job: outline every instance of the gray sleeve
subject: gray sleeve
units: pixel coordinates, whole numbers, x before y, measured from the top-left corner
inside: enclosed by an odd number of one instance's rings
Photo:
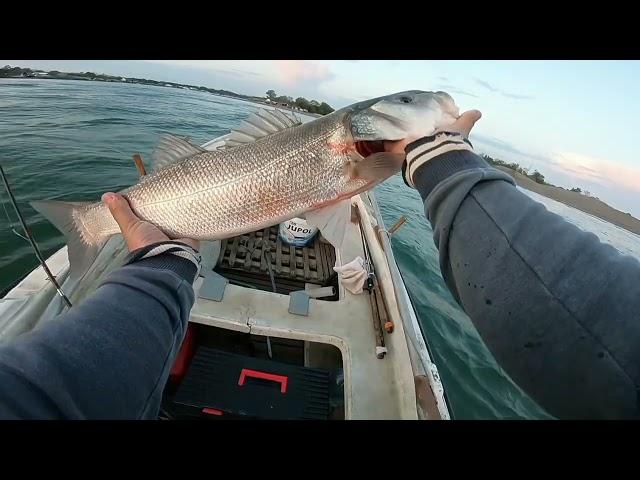
[[[425,211],[434,231],[434,240],[439,250],[441,271],[447,285],[470,318],[495,358],[514,381],[551,414],[559,418],[639,418],[638,388],[640,377],[640,262],[599,241],[595,235],[581,230],[516,189],[510,176],[491,167],[477,155],[468,151],[452,151],[435,158],[418,169],[413,178],[425,204]]]
[[[164,254],[138,261],[115,270],[93,294],[55,321],[49,322],[40,328],[20,336],[10,343],[0,347],[0,419],[157,419],[162,393],[172,365],[185,333],[194,299],[192,284],[196,274],[196,266],[188,260],[169,254]]]

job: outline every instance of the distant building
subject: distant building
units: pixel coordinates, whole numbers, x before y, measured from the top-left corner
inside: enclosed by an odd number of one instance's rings
[[[121,77],[120,80],[124,82],[128,81],[127,80],[127,78],[123,77]]]

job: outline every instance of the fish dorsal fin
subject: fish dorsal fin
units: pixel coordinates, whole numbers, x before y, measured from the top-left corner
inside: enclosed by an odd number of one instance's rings
[[[272,110],[260,109],[252,114],[235,129],[231,133],[225,144],[226,147],[234,147],[241,144],[252,143],[259,139],[286,129],[300,125],[303,121],[295,115],[291,116],[278,110]]]
[[[164,134],[161,138],[152,155],[152,170],[157,171],[169,165],[197,154],[207,152],[202,148],[192,144],[185,138],[181,138],[171,134]]]

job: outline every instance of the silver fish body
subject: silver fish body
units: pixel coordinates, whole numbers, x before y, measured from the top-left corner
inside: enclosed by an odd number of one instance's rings
[[[172,148],[185,156],[158,158],[153,173],[144,177],[135,185],[123,191],[133,210],[140,218],[156,225],[171,238],[187,237],[202,240],[222,239],[273,225],[301,215],[328,215],[322,222],[339,210],[346,225],[343,200],[368,189],[400,170],[404,156],[383,151],[383,141],[410,138],[431,134],[438,128],[455,120],[459,112],[450,96],[443,92],[409,91],[358,103],[307,123],[287,128],[287,121],[275,129],[269,122],[247,127],[249,132],[263,130],[255,141],[247,143],[242,133],[232,142],[235,146],[208,152],[178,139]],[[31,204],[66,235],[72,276],[77,278],[87,270],[101,247],[111,235],[119,233],[118,225],[103,203],[40,201]],[[322,232],[331,241],[329,229],[340,223],[334,220],[325,222],[326,231],[319,225]]]
[[[311,209],[340,200],[368,187],[368,180],[345,176],[345,166],[355,161],[356,155],[351,134],[344,121],[345,114],[334,113],[311,122],[287,129],[263,138],[254,143],[241,145],[228,149],[201,153],[142,178],[139,183],[123,192],[135,213],[142,219],[152,222],[172,238],[188,237],[203,240],[221,239],[266,227],[300,215]],[[79,213],[95,235],[85,240],[90,243],[101,237],[119,232],[118,226],[104,205],[99,202],[87,206]]]

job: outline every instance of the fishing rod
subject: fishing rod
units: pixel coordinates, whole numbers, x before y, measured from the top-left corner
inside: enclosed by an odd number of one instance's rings
[[[35,254],[48,278],[55,287],[58,294],[62,299],[69,309],[72,307],[71,302],[62,290],[60,286],[48,267],[32,234],[30,231],[18,206],[5,173],[1,164],[0,167],[0,174],[2,178],[11,203],[21,224],[23,230],[34,251]]]
[[[365,267],[367,274],[366,285],[362,288],[368,291],[372,310],[372,318],[376,342],[376,355],[378,359],[383,359],[388,351],[384,339],[383,329],[390,333],[393,331],[393,322],[389,321],[384,303],[375,272],[375,268],[364,233],[364,228],[362,219],[358,206],[355,211],[358,221],[365,260]]]

